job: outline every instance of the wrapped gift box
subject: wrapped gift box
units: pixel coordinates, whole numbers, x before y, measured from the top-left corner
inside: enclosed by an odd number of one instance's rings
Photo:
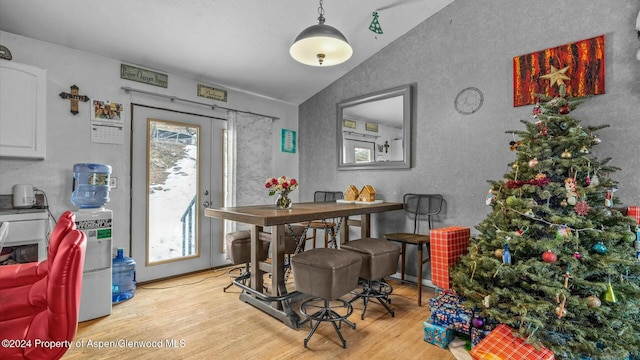
[[[476,360],[493,359],[508,359],[531,360],[550,360],[555,359],[553,352],[546,348],[542,347],[538,350],[532,345],[526,344],[525,340],[513,334],[514,330],[504,324],[500,324],[492,331],[470,351],[471,357]]]
[[[470,240],[470,229],[462,227],[453,226],[444,228],[432,229],[430,232],[430,253],[431,263],[432,283],[438,287],[447,288],[451,288],[450,277],[449,271],[451,266],[455,264],[463,254],[467,252]]]
[[[447,347],[450,342],[454,339],[454,330],[446,327],[434,324],[427,322],[423,322],[424,326],[424,341],[428,342],[435,345],[439,346],[443,349]]]
[[[431,310],[429,321],[437,325],[449,327],[458,332],[468,335],[470,335],[471,321],[473,317],[473,313],[463,307],[456,308],[446,307],[438,307]]]
[[[484,324],[481,328],[471,327],[470,334],[472,348],[476,346],[481,341],[493,330],[496,328],[499,323],[497,321],[489,319],[484,319]]]
[[[486,330],[483,328],[478,328],[472,327],[470,331],[471,342],[472,344],[472,348],[476,346],[481,341],[492,331],[490,330]]]
[[[640,225],[640,206],[632,206],[628,207],[628,216],[633,217],[636,221],[637,224]]]
[[[463,304],[464,298],[459,296],[447,293],[444,293],[429,300],[429,304],[431,314],[429,320],[431,323],[452,328],[456,331],[470,336],[471,321],[473,317],[473,312],[465,308]]]
[[[454,308],[461,307],[464,300],[461,296],[458,296],[452,293],[444,292],[430,299],[429,300],[429,306],[431,310],[441,307]]]

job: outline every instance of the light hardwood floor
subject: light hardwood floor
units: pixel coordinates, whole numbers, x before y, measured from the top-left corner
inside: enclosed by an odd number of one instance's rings
[[[343,349],[333,328],[329,323],[321,324],[305,350],[303,342],[310,329],[308,322],[299,329],[292,329],[254,307],[239,300],[240,289],[234,286],[225,292],[221,289],[230,282],[225,268],[187,275],[177,278],[141,285],[132,299],[113,306],[112,315],[80,323],[72,347],[63,358],[64,360],[85,359],[135,359],[139,360],[184,359],[420,359],[456,360],[451,353],[424,341],[423,323],[429,316],[428,306],[418,307],[416,286],[389,280],[394,288],[391,305],[395,312],[395,317],[391,317],[379,304],[369,303],[365,320],[361,320],[362,301],[354,302],[354,313],[348,318],[356,324],[356,331],[344,325],[341,330],[347,342],[347,348]],[[433,289],[424,288],[423,302],[434,295]],[[175,339],[174,348],[166,345]],[[115,342],[115,347],[98,347],[112,345],[108,342]]]

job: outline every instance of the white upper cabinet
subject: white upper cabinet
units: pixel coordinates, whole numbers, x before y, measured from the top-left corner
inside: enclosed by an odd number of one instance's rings
[[[0,157],[15,158],[25,158],[44,159],[46,154],[46,70],[10,61],[0,60]]]

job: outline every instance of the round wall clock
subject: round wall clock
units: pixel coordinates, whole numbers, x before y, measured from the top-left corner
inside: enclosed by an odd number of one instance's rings
[[[12,60],[12,55],[9,49],[6,47],[2,45],[0,45],[0,59],[11,60]]]
[[[469,115],[474,113],[478,111],[481,107],[484,99],[483,94],[478,88],[473,87],[469,87],[460,91],[457,95],[454,102],[455,109],[461,114],[465,115]]]

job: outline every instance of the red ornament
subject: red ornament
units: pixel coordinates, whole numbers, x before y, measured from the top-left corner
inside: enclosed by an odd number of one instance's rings
[[[581,254],[578,252],[574,252],[574,255],[573,255],[575,259],[580,260],[581,258]]]
[[[558,110],[559,113],[563,115],[570,113],[571,109],[569,105],[565,104],[566,105],[561,106]]]
[[[585,201],[579,201],[574,207],[574,209],[579,216],[583,216],[587,215],[590,209],[590,208],[589,204]]]
[[[549,250],[548,250],[542,254],[542,258],[545,262],[550,263],[555,263],[557,260],[557,255]]]

